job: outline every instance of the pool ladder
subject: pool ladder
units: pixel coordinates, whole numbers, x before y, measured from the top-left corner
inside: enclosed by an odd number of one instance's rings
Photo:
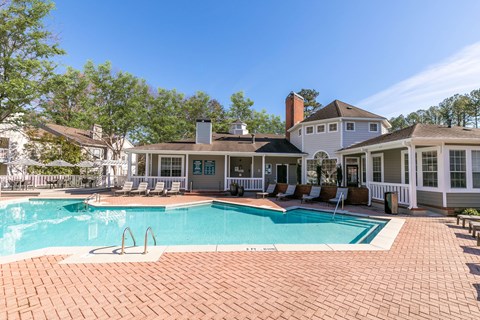
[[[343,208],[344,193],[342,191],[336,205],[332,218],[333,220],[335,217],[335,215],[338,209],[340,202],[342,202],[342,210]]]
[[[127,232],[128,231],[134,243],[134,246],[136,246],[136,241],[132,232],[130,228],[126,227],[123,232],[122,237],[122,245],[120,254],[123,255],[125,252],[125,236]],[[148,252],[147,250],[148,240],[148,236],[149,230],[154,242],[154,246],[156,246],[157,242],[156,243],[156,238],[151,227],[148,227],[146,230],[145,235],[144,250],[142,254],[146,254]]]

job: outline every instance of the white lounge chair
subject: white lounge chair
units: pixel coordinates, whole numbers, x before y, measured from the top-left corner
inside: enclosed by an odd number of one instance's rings
[[[302,203],[308,201],[316,199],[320,197],[321,187],[317,186],[312,186],[310,193],[311,194],[304,194],[301,201]]]
[[[165,183],[163,182],[157,182],[155,188],[151,190],[150,190],[149,194],[153,195],[156,194],[161,195],[165,195],[166,191],[165,187]]]
[[[278,200],[285,199],[294,195],[296,187],[296,185],[288,185],[287,190],[283,193],[279,193],[277,194],[277,198]]]
[[[178,195],[180,191],[180,182],[172,182],[172,187],[167,191],[167,195],[169,194],[173,194]]]
[[[125,182],[122,189],[114,191],[114,195],[117,196],[117,194],[123,193],[123,195],[130,194],[130,193],[132,190],[133,186],[133,182],[132,181],[128,181],[126,182]]]
[[[131,191],[130,194],[139,194],[139,195],[143,193],[143,194],[147,195],[148,186],[148,182],[141,182],[138,187],[137,189]]]
[[[273,194],[275,190],[276,184],[269,184],[265,192],[257,192],[256,194],[256,198],[259,198],[257,197],[262,196],[262,198],[265,198],[266,195],[267,197],[272,194]]]
[[[348,192],[348,188],[337,188],[337,190],[335,198],[329,199],[329,203],[331,203],[335,204],[339,201],[341,197],[343,197],[343,201],[347,200]]]

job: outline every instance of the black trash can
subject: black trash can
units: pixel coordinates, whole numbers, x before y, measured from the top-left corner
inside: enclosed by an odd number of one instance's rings
[[[398,214],[398,196],[397,192],[385,192],[384,197],[385,213],[390,214]]]

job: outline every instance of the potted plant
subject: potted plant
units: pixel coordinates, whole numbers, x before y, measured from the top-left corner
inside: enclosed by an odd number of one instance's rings
[[[242,186],[238,186],[238,196],[241,197],[244,195],[244,187]]]
[[[339,165],[337,167],[337,183],[338,187],[341,187],[342,185],[343,176],[342,167],[343,166]]]
[[[238,184],[236,183],[231,183],[230,188],[230,192],[232,196],[236,196],[238,193]]]

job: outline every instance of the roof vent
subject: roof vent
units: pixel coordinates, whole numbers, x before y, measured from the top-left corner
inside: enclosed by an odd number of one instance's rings
[[[345,107],[348,109],[352,109],[352,107],[350,106]]]

